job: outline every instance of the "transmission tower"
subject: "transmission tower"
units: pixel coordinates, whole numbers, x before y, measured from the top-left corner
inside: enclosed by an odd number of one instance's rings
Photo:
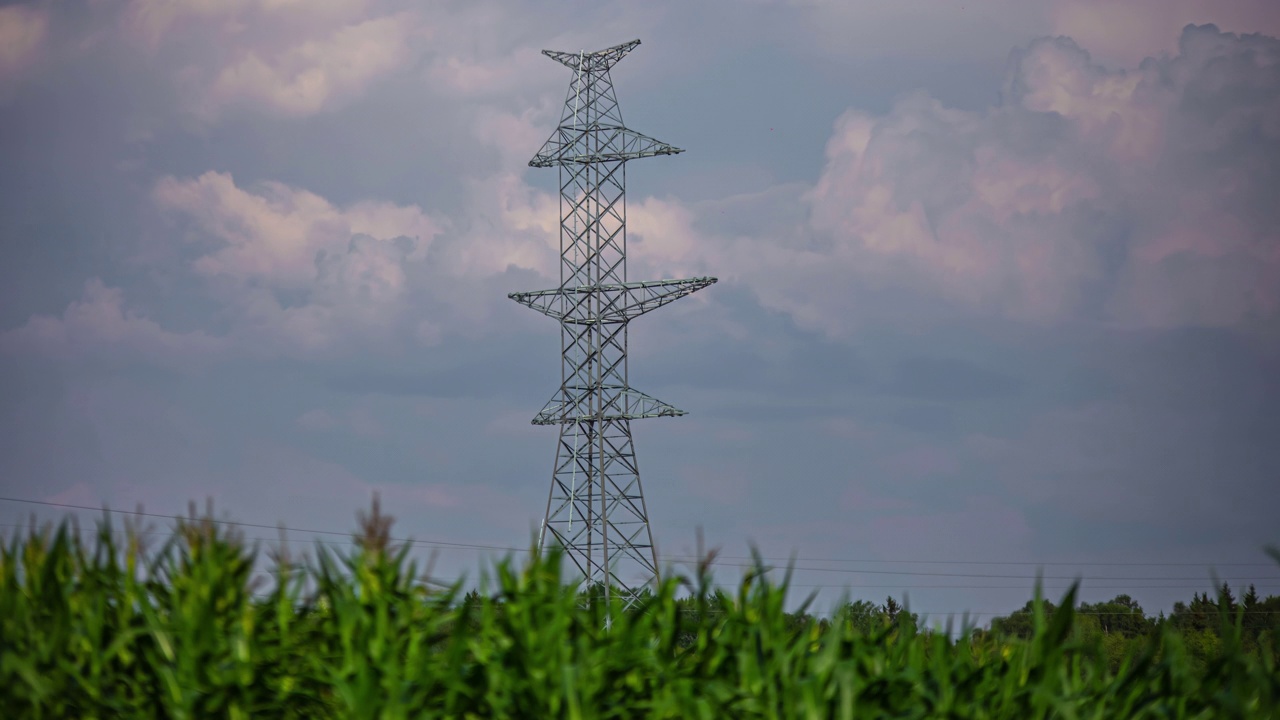
[[[549,495],[539,540],[541,547],[552,541],[563,547],[589,587],[602,584],[607,603],[611,591],[619,592],[628,606],[659,574],[630,425],[634,419],[685,415],[683,411],[632,388],[628,381],[628,323],[634,318],[717,282],[715,277],[633,282],[627,277],[626,242],[625,165],[628,160],[678,153],[682,150],[624,127],[609,69],[641,42],[635,40],[603,50],[575,52],[542,51],[574,72],[558,127],[529,163],[533,167],[559,167],[561,215],[560,285],[554,289],[509,294],[510,298],[559,321],[562,341],[562,380],[559,389],[531,422],[536,425],[559,425],[559,439]]]

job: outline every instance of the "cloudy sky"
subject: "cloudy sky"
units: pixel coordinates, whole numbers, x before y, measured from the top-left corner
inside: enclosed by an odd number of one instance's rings
[[[1086,600],[1128,591],[1153,611],[1208,587],[1211,570],[1280,594],[1280,573],[1260,550],[1280,536],[1280,56],[1280,13],[1269,0],[712,0],[690,3],[309,0],[36,1],[0,4],[0,503],[0,523],[73,512],[14,500],[175,513],[208,496],[229,520],[345,532],[376,490],[397,520],[397,534],[461,545],[526,547],[548,492],[555,430],[528,424],[558,383],[558,335],[552,322],[506,299],[507,292],[551,287],[559,239],[554,171],[526,167],[555,124],[570,74],[538,50],[593,50],[640,37],[644,41],[612,73],[628,125],[688,151],[629,164],[631,277],[719,276],[721,283],[632,325],[633,384],[691,413],[634,425],[656,540],[665,559],[690,555],[699,528],[725,555],[727,579],[754,542],[767,557],[798,555],[795,582],[829,608],[843,586],[859,598],[909,594],[913,608],[931,614],[1008,611],[1027,599],[1038,566],[1052,589],[1082,575]],[[487,550],[439,546],[435,569],[442,577],[473,576]]]

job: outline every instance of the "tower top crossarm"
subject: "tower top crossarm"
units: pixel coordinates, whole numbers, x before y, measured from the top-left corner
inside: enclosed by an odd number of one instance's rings
[[[653,156],[679,154],[681,149],[627,128],[623,123],[610,76],[610,68],[639,44],[638,39],[602,50],[578,53],[544,50],[544,54],[574,71],[561,119],[555,131],[528,164],[533,167],[569,166],[629,160]]]
[[[600,72],[607,71],[623,57],[640,44],[640,40],[636,39],[602,50],[587,52],[583,51],[578,53],[548,50],[542,50],[543,54],[577,72]]]

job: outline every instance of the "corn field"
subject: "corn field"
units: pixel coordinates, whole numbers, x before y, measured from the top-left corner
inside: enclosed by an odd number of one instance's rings
[[[0,716],[7,718],[1037,718],[1280,718],[1280,681],[1272,648],[1246,653],[1239,644],[1239,620],[1223,612],[1221,652],[1207,663],[1193,663],[1176,632],[1162,632],[1114,668],[1099,643],[1074,631],[1074,589],[1051,617],[1037,615],[1033,634],[1024,640],[970,632],[925,631],[906,621],[871,629],[787,613],[785,583],[773,584],[761,573],[750,575],[732,592],[712,590],[706,562],[689,578],[668,578],[636,608],[605,607],[598,595],[584,594],[562,581],[561,558],[555,554],[490,567],[486,591],[464,594],[460,586],[432,585],[374,513],[349,552],[318,546],[306,561],[271,552],[269,579],[257,573],[258,550],[208,518],[179,519],[166,542],[149,549],[134,525],[117,532],[105,518],[89,541],[71,524],[14,532],[0,551]]]

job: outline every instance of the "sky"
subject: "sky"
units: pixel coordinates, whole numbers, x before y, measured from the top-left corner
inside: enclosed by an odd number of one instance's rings
[[[641,38],[612,75],[627,125],[687,152],[627,164],[631,278],[718,276],[719,284],[632,323],[632,384],[690,413],[633,424],[659,559],[685,571],[701,536],[722,553],[717,577],[732,583],[753,546],[778,567],[793,559],[796,601],[813,591],[818,612],[841,598],[907,597],[913,610],[937,619],[968,612],[981,623],[1024,604],[1040,571],[1052,597],[1078,576],[1089,602],[1128,592],[1153,614],[1223,579],[1280,595],[1280,571],[1261,550],[1280,538],[1280,44],[1280,11],[1268,0],[710,0],[688,3],[317,0],[43,0],[0,4],[0,531],[35,517],[98,516],[65,506],[137,508],[169,518],[210,497],[221,519],[347,534],[377,492],[401,537],[446,544],[414,546],[438,578],[475,580],[501,548],[527,549],[547,500],[556,430],[528,422],[559,384],[556,325],[507,299],[507,293],[552,287],[559,244],[555,172],[526,166],[556,124],[571,74],[539,50],[594,50]],[[276,531],[248,527],[245,536],[273,542]],[[289,532],[296,543],[344,536]]]

